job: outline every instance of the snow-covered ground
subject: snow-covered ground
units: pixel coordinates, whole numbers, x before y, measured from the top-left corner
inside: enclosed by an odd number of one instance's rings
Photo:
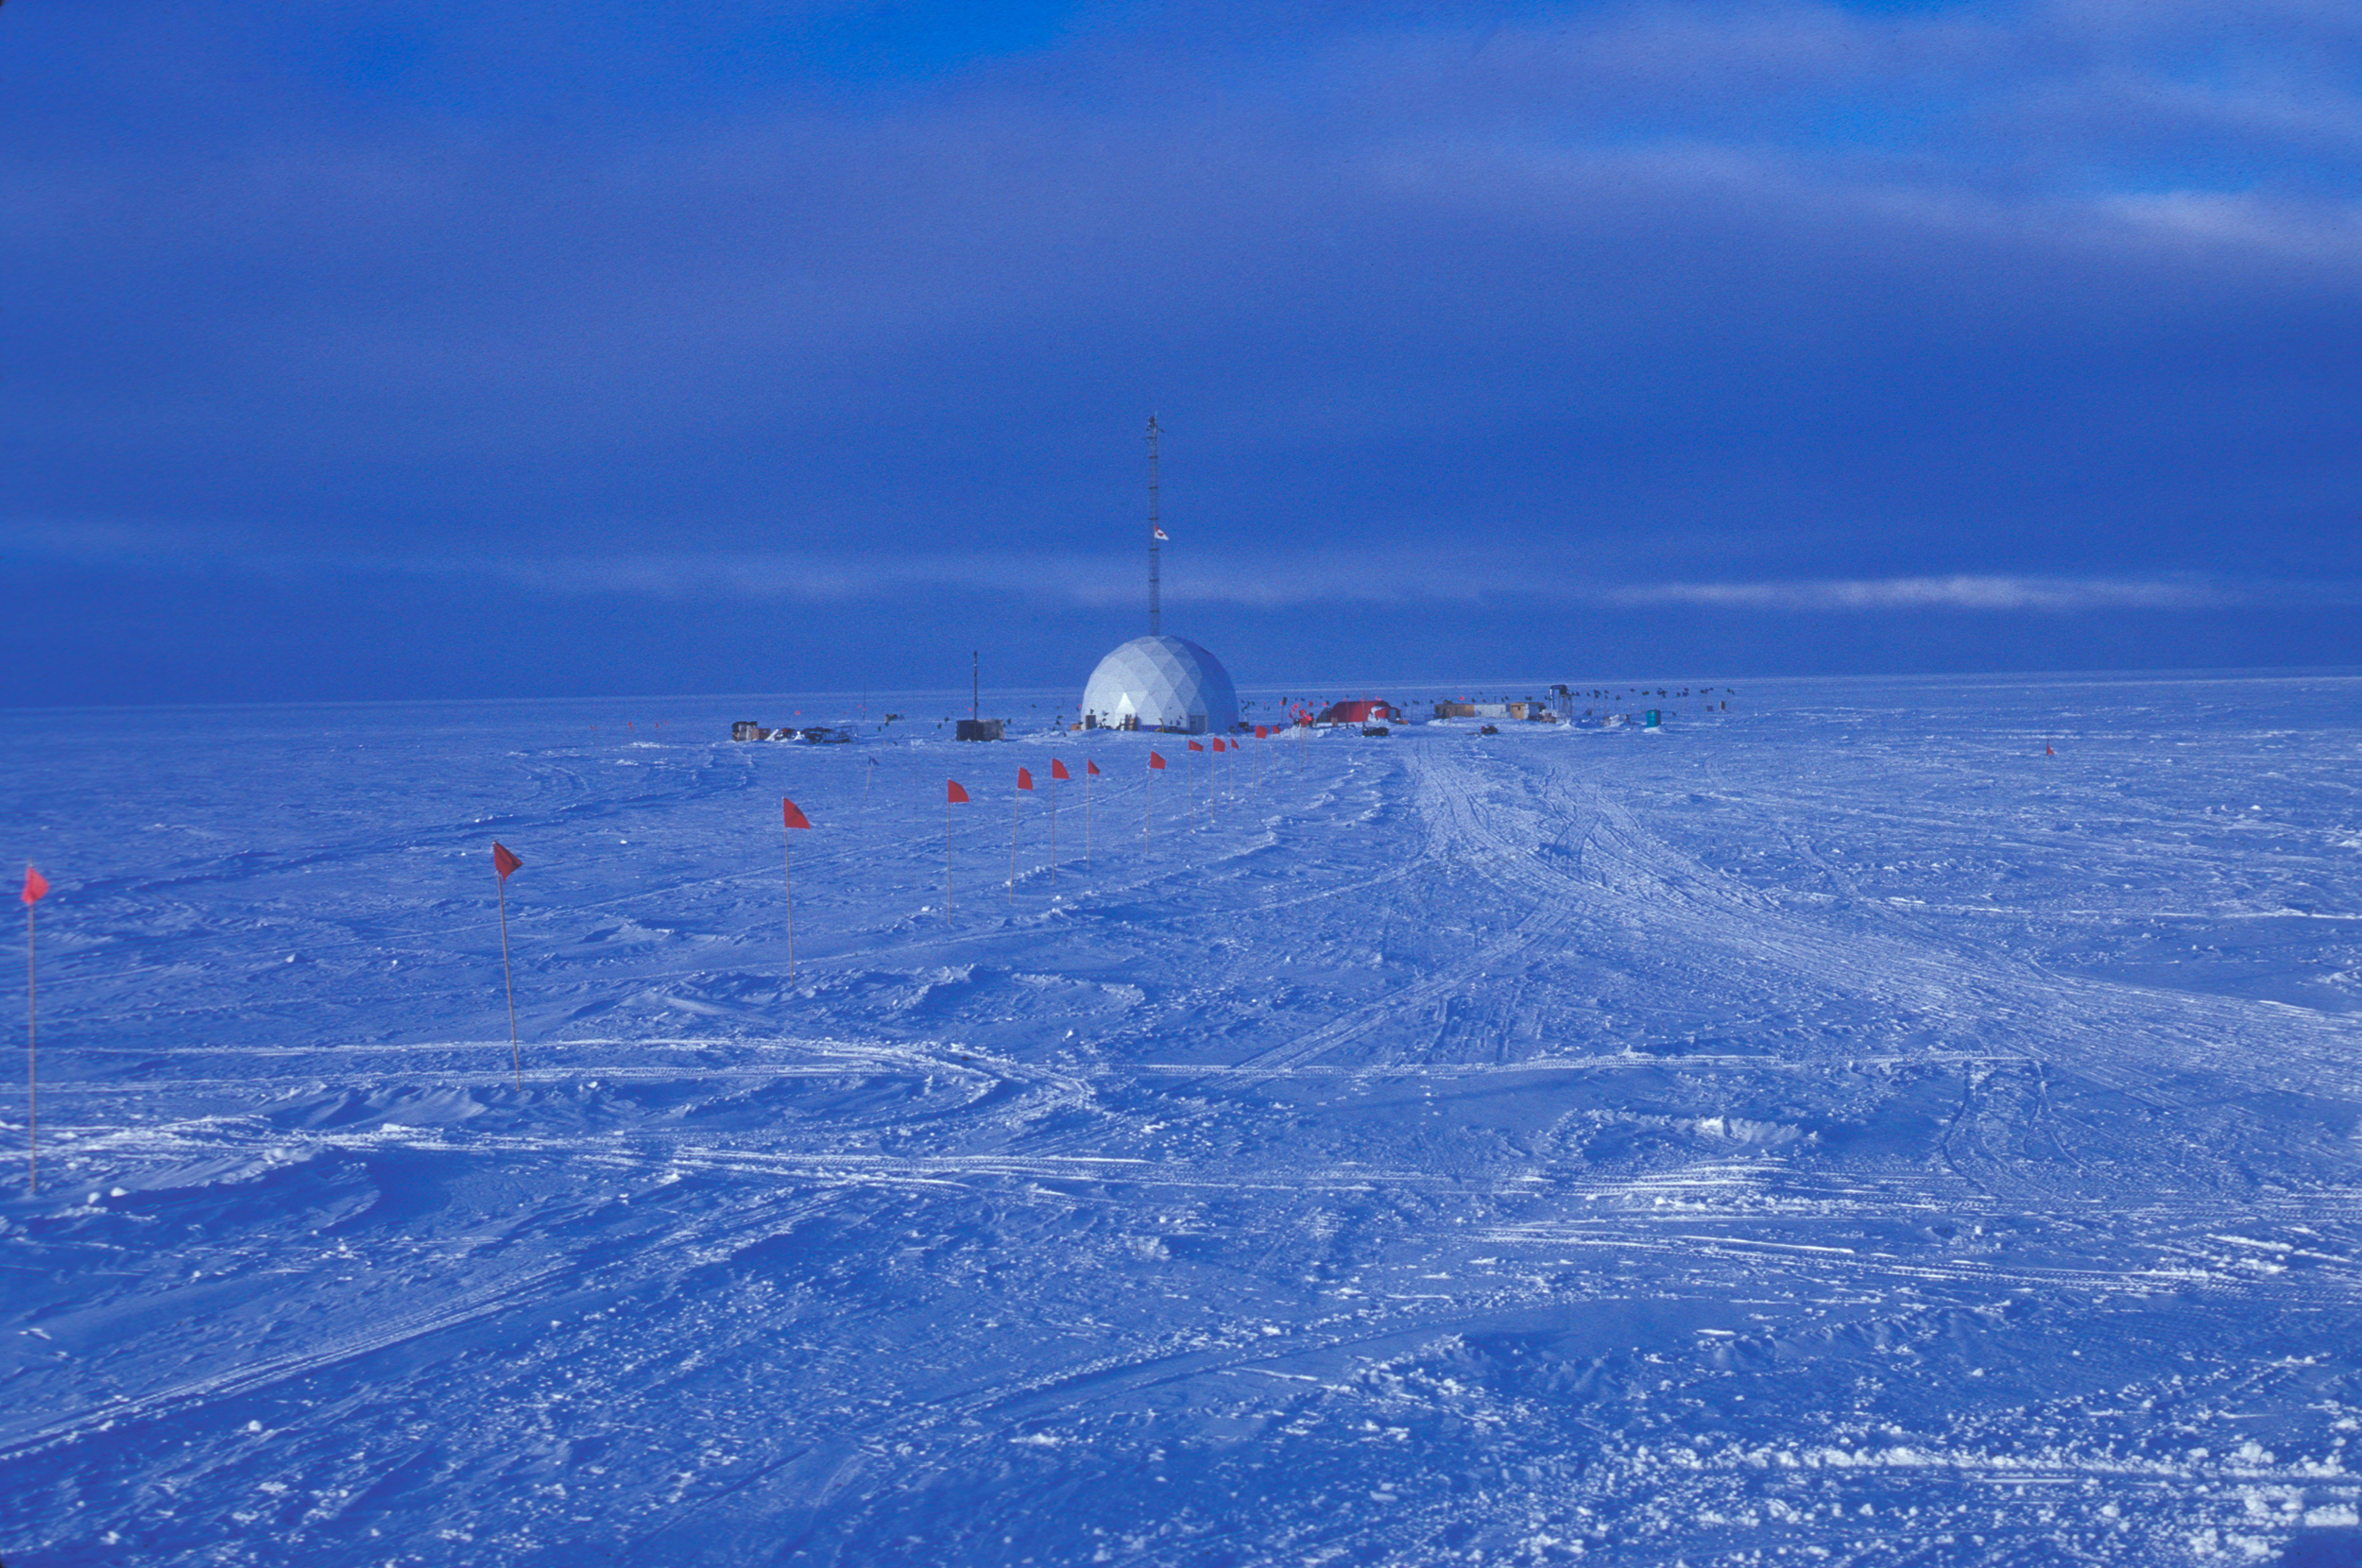
[[[1143,836],[1145,737],[1099,734],[958,746],[925,718],[856,746],[731,744],[729,720],[845,717],[821,699],[10,715],[0,818],[58,889],[41,907],[43,1188],[25,1191],[23,1089],[1,1098],[0,1557],[16,1563],[2149,1563],[2350,1560],[2362,1527],[2362,678],[1745,683],[1728,716],[1672,700],[1665,732],[1446,724],[1260,746],[1215,801],[1175,741]],[[496,836],[525,861],[509,886],[524,1083],[512,1086],[488,849]],[[1064,758],[1054,876],[1041,796],[1026,797],[1011,895],[1012,779]],[[779,797],[816,823],[794,846],[797,973],[788,980]],[[976,797],[951,812],[951,909],[945,911],[945,778]],[[1083,761],[1100,762],[1084,861]]]

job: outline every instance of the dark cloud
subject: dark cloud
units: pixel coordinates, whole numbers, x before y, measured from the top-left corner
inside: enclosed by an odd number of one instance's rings
[[[2277,616],[2302,586],[2362,580],[2361,321],[2362,25],[2349,8],[1724,6],[1018,9],[730,4],[681,16],[617,7],[229,8],[1,16],[0,402],[11,490],[0,500],[0,544],[49,618],[18,629],[9,700],[141,700],[165,665],[226,696],[405,690],[395,653],[335,647],[347,624],[257,607],[300,580],[435,622],[469,576],[634,624],[685,600],[729,599],[734,636],[806,602],[863,637],[808,639],[812,683],[846,685],[863,657],[925,666],[1013,594],[1078,606],[1067,639],[1027,634],[1046,681],[1086,667],[1134,593],[1143,415],[1163,415],[1176,588],[1231,637],[1294,673],[1417,647],[1452,671],[1642,653],[1845,667],[2022,665],[2032,614],[2060,657],[2202,664],[2201,626],[2233,662],[2350,659],[2350,601],[2333,587]],[[548,637],[475,666],[443,650],[413,658],[420,690],[734,685],[730,650],[644,638],[644,666],[583,654],[553,610]],[[1473,605],[1587,604],[1623,628],[1593,645]],[[246,654],[217,630],[233,614],[322,640],[316,658]],[[98,648],[107,599],[147,605],[149,664]],[[1881,615],[1935,607],[1955,630],[1900,645]]]

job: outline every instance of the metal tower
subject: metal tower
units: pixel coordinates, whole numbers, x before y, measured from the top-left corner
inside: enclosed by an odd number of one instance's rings
[[[1149,544],[1149,606],[1152,637],[1160,635],[1160,543],[1163,537],[1158,521],[1158,477],[1157,470],[1159,426],[1153,413],[1147,423],[1150,539]]]

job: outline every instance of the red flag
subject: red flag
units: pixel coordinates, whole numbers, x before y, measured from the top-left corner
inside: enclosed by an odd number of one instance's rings
[[[2045,744],[2045,756],[2055,757],[2055,752],[2047,741]]]
[[[1268,739],[1271,732],[1269,725],[1258,724],[1254,731],[1258,739]]]
[[[1203,752],[1205,748],[1198,742],[1190,741],[1187,744],[1187,749],[1193,752]]]
[[[505,882],[506,877],[522,866],[522,861],[512,852],[496,841],[493,845],[493,860],[499,878]]]
[[[1167,767],[1166,759],[1159,754],[1152,750],[1150,757],[1150,767],[1155,770],[1163,770]]]
[[[812,826],[807,817],[792,800],[783,798],[783,810],[785,827],[789,828],[809,829]]]
[[[1034,789],[1034,783],[1032,775],[1029,770],[1021,766],[1018,770],[1018,789],[1029,792]]]
[[[1062,761],[1053,758],[1052,764],[1051,775],[1053,780],[1070,780],[1071,775]]]
[[[45,878],[28,863],[21,900],[28,907],[49,893],[49,885]]]
[[[962,786],[956,781],[948,781],[947,803],[968,803],[969,797]]]
[[[1087,771],[1089,775],[1100,775],[1101,771],[1095,761],[1087,761]]]
[[[1221,753],[1225,751],[1225,741],[1216,738],[1211,743],[1212,752]]]

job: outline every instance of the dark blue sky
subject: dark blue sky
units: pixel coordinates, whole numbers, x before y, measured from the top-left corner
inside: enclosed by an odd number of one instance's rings
[[[1099,652],[1141,626],[1142,421],[1164,421],[1169,626],[1215,646],[1243,681],[2354,663],[2362,651],[2362,9],[2344,0],[1941,5],[607,4],[605,0],[185,5],[15,0],[0,12],[0,550],[12,588],[0,701],[15,704],[781,690],[956,684],[974,646],[1004,683],[1080,684]]]

